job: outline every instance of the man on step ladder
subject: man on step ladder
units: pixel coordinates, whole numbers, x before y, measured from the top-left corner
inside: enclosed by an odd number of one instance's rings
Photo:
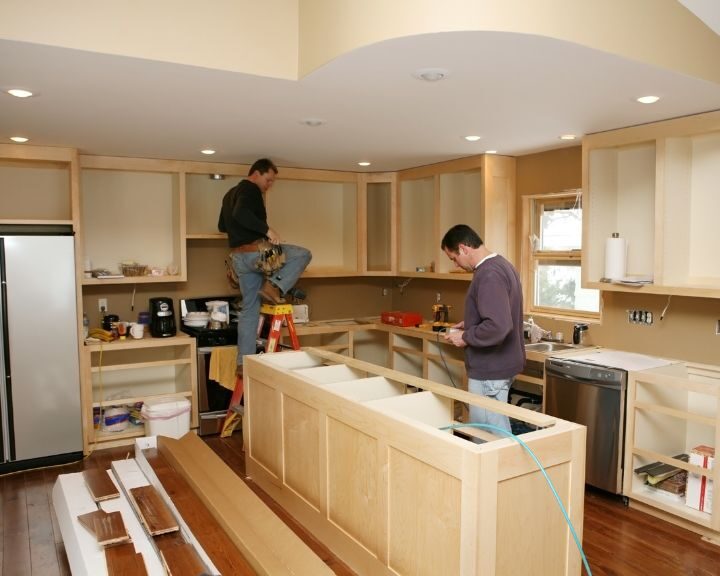
[[[226,262],[228,278],[238,287],[242,295],[242,305],[238,318],[238,343],[236,388],[233,397],[238,405],[242,394],[242,360],[245,355],[256,353],[256,331],[260,315],[261,300],[277,305],[283,303],[286,296],[298,297],[293,291],[296,282],[310,262],[312,256],[309,250],[299,246],[282,243],[279,233],[268,225],[265,199],[280,171],[270,159],[264,158],[253,163],[248,172],[248,176],[225,193],[218,221],[218,230],[227,234],[230,253]]]

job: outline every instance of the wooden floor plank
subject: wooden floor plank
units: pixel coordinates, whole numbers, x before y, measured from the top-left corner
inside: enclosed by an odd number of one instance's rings
[[[720,547],[703,541],[698,535],[650,516],[638,510],[624,507],[621,498],[588,488],[585,500],[584,545],[594,576],[644,576],[650,574],[666,576],[717,576],[720,572]],[[10,576],[47,576],[45,571],[36,569],[31,563],[30,542],[25,479],[27,472],[0,477],[0,573]],[[126,447],[118,447],[95,452],[83,462],[45,469],[46,484],[52,487],[58,475],[90,469],[108,470],[112,461],[126,458],[133,453]],[[354,574],[328,550],[322,551],[322,544],[317,542],[283,510],[255,486],[255,492],[314,550],[321,556],[336,574],[346,576]],[[241,431],[228,438],[212,436],[202,438],[241,478],[245,478],[244,458]],[[58,559],[58,569],[62,576],[70,576],[64,549],[53,512],[52,521]],[[137,572],[126,572],[134,576]]]
[[[25,473],[25,482],[28,522],[28,529],[32,570],[47,574],[47,576],[60,576],[57,555],[52,527],[52,507],[45,483],[45,478],[42,470],[33,470]]]
[[[99,509],[93,512],[78,516],[78,521],[94,535],[99,545],[106,546],[130,541],[130,537],[124,524],[120,511],[108,512]]]
[[[32,566],[31,562],[27,504],[25,489],[25,474],[14,474],[6,477],[3,487],[3,555],[2,574],[11,574],[15,576],[31,575]]]
[[[108,576],[148,576],[143,557],[140,553],[136,553],[133,544],[129,543],[110,547],[105,549],[106,561]]]
[[[170,498],[185,522],[207,555],[221,574],[232,574],[238,576],[252,576],[255,572],[217,521],[200,499],[192,490],[185,480],[172,468],[157,450],[145,450],[144,454],[146,459],[161,482],[165,491]]]
[[[112,481],[106,469],[96,468],[83,471],[83,477],[90,493],[96,502],[119,497],[119,490]]]
[[[152,485],[131,488],[129,491],[131,504],[134,506],[142,523],[150,535],[158,535],[179,530],[179,526],[173,515],[157,491]]]
[[[160,551],[161,558],[169,576],[196,576],[205,572],[205,568],[203,564],[191,544],[187,543],[165,548]]]

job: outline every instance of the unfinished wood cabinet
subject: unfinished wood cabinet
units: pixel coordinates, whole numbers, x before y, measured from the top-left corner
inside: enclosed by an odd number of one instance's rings
[[[2,192],[2,208],[0,216],[0,223],[27,224],[69,224],[76,230],[79,217],[77,163],[78,159],[76,151],[72,149],[4,144],[0,144],[0,188]]]
[[[101,425],[95,425],[94,414],[114,406],[127,406],[146,401],[151,398],[187,399],[191,405],[190,428],[198,427],[197,384],[197,352],[195,339],[183,334],[174,337],[121,340],[108,343],[85,344],[83,355],[83,385],[82,395],[84,451],[132,443],[134,438],[146,435],[145,425],[141,424],[131,424],[123,431],[105,431]]]
[[[396,229],[393,225],[395,218],[397,204],[396,197],[396,184],[397,178],[395,173],[359,174],[360,209],[358,215],[361,245],[365,247],[361,252],[362,261],[361,268],[363,275],[377,276],[394,274],[396,267]]]
[[[545,466],[581,538],[583,517],[585,453],[585,429],[581,426],[482,397],[386,368],[312,348],[302,351],[247,357],[245,368],[246,403],[243,429],[248,476],[359,574],[414,575],[537,574],[580,575],[581,559],[557,503],[532,458],[511,439],[480,432],[487,441],[480,445],[443,427],[454,424],[453,401],[471,402],[525,421],[539,429],[521,436]]]
[[[121,272],[121,262],[132,261],[161,270],[163,274],[153,275],[128,276],[114,279],[83,278],[83,285],[181,282],[187,280],[185,233],[185,206],[184,185],[177,163],[170,161],[81,156],[81,193],[83,244],[83,260],[89,260],[94,268],[103,268],[116,273]],[[174,267],[177,273],[170,273]]]
[[[583,286],[598,289],[709,297],[720,297],[720,261],[715,256],[715,246],[707,239],[715,236],[720,199],[717,193],[717,183],[720,179],[720,111],[591,135],[583,139]],[[627,240],[627,276],[651,278],[653,283],[641,287],[601,282],[605,274],[605,243],[614,232]]]
[[[399,199],[398,218],[398,274],[405,276],[419,276],[468,279],[472,276],[456,268],[440,248],[442,238],[449,228],[457,224],[468,224],[478,233],[490,250],[501,254],[514,263],[516,256],[515,240],[516,218],[515,158],[492,155],[482,155],[398,172]]]
[[[710,510],[700,511],[687,506],[684,496],[679,496],[648,487],[634,471],[638,467],[658,461],[675,466],[706,478],[717,486],[720,479],[717,467],[709,469],[676,460],[672,456],[690,452],[694,447],[701,445],[717,448],[720,431],[720,366],[678,363],[654,369],[629,373],[627,400],[627,413],[624,482],[624,492],[633,506],[699,533],[720,544],[720,500],[715,497]]]

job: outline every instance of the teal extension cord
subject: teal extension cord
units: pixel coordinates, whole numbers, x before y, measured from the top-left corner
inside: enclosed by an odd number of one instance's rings
[[[521,445],[534,461],[543,475],[554,496],[570,530],[576,545],[580,553],[584,567],[588,576],[593,576],[580,541],[574,528],[567,512],[555,488],[544,467],[529,446],[519,437],[501,428],[489,424],[471,423],[460,423],[441,427],[440,430],[444,430],[467,427],[473,427],[495,432],[511,438]]]

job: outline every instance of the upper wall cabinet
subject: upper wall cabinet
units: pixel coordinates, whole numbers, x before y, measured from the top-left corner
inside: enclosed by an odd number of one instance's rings
[[[283,242],[303,246],[312,251],[313,258],[305,273],[304,277],[321,276],[354,275],[359,273],[358,212],[358,174],[287,168],[281,168],[278,179],[266,195],[266,204],[269,225],[281,236]],[[186,235],[188,239],[223,239],[227,236],[218,231],[218,220],[224,194],[246,176],[249,166],[237,165],[207,165],[197,164],[187,169],[184,178],[187,202]],[[224,174],[223,179],[212,179],[212,173]]]
[[[358,193],[357,178],[356,174],[326,173],[322,180],[307,180],[293,179],[291,175],[283,176],[289,170],[283,170],[280,177],[267,195],[266,202],[269,224],[286,243],[303,246],[312,252],[313,258],[304,275],[306,277],[319,276],[354,275],[359,273],[358,224]]]
[[[396,230],[394,226],[397,202],[396,185],[397,178],[394,173],[359,174],[359,200],[358,225],[361,232],[359,238],[361,246],[360,254],[361,258],[360,269],[363,274],[376,276],[393,274],[396,269]]]
[[[720,111],[588,136],[583,141],[584,242],[583,285],[604,290],[642,291],[649,293],[712,297],[720,297],[720,264],[713,239],[717,230],[717,215],[720,211],[720,197],[717,193],[717,184],[720,180]],[[605,281],[605,242],[614,232],[626,241],[626,284],[614,279],[613,284]],[[641,285],[627,283],[638,279],[651,281]]]
[[[38,223],[71,224],[77,229],[78,206],[77,183],[76,174],[77,156],[74,150],[64,148],[32,147],[21,145],[0,144],[0,221],[7,223]]]
[[[83,258],[90,261],[94,269],[103,268],[113,272],[122,272],[122,262],[133,262],[157,269],[157,275],[128,275],[122,278],[110,279],[84,278],[83,284],[174,282],[186,280],[185,215],[184,183],[180,176],[176,163],[168,161],[138,160],[81,156],[81,183],[83,246]]]
[[[503,156],[485,155],[399,172],[398,261],[398,275],[457,278],[466,279],[471,275],[455,267],[440,248],[442,238],[448,229],[457,224],[467,224],[479,234],[489,249],[515,262],[515,220],[516,216],[515,159]]]

